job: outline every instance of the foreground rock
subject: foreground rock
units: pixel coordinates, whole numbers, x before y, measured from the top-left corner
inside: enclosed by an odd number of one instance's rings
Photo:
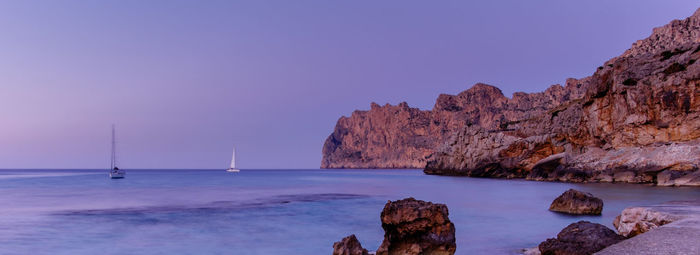
[[[678,217],[671,214],[654,210],[650,208],[639,207],[625,208],[621,214],[616,217],[613,224],[620,234],[626,237],[632,237],[642,233],[644,233],[661,226],[672,222],[678,219]]]
[[[368,251],[362,247],[360,243],[357,239],[355,235],[351,235],[344,238],[340,241],[333,244],[333,255],[369,255]]]
[[[627,208],[617,221],[616,228],[623,233],[644,232],[606,248],[595,254],[606,255],[645,255],[668,254],[700,254],[700,201],[685,201],[681,202],[672,202],[660,205],[641,208]],[[669,220],[673,221],[665,224],[661,223]],[[650,223],[659,227],[651,227]]]
[[[583,221],[579,221],[568,226],[559,233],[556,238],[547,239],[538,246],[542,255],[583,255],[592,254],[606,247],[621,241],[625,238],[617,234],[612,230],[600,224]]]
[[[579,191],[572,189],[566,191],[552,202],[549,209],[551,211],[573,214],[600,215],[602,213],[603,205],[603,201],[589,193]]]
[[[383,241],[376,253],[378,255],[397,255],[402,254],[409,255],[428,254],[441,255],[454,254],[456,249],[454,224],[448,219],[448,209],[446,205],[442,204],[435,204],[411,198],[401,200],[391,201],[386,204],[381,214],[382,227],[385,231],[385,236]]]

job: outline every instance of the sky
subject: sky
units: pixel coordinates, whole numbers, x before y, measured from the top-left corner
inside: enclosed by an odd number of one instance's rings
[[[622,53],[635,41],[649,36],[653,28],[689,16],[700,6],[696,0],[643,1],[637,0],[598,0],[576,1],[547,0],[451,1],[325,1],[264,1],[179,1],[175,0],[75,1],[0,1],[0,168],[109,168],[110,126],[116,124],[118,162],[122,168],[142,169],[147,168],[226,169],[235,144],[240,169],[280,169],[319,168],[323,144],[340,116],[349,116],[355,109],[368,110],[371,102],[396,104],[405,100],[412,107],[431,109],[439,93],[457,94],[480,81],[500,87],[507,97],[518,91],[539,92],[554,84],[563,84],[568,77],[580,78],[590,75],[605,61]]]

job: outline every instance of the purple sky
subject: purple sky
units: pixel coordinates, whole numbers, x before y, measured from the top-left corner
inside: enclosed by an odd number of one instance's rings
[[[122,168],[227,168],[231,147],[236,144],[240,168],[319,168],[322,144],[341,115],[349,115],[354,109],[368,109],[370,102],[387,103],[408,102],[410,106],[430,109],[439,93],[457,93],[480,81],[499,86],[508,97],[515,91],[536,92],[571,77],[586,77],[606,60],[624,52],[634,41],[648,36],[653,28],[690,15],[699,7],[697,0],[680,1],[560,1],[323,1],[18,1],[1,1],[0,7],[0,168],[106,168],[109,164],[109,125],[117,124],[119,158]]]

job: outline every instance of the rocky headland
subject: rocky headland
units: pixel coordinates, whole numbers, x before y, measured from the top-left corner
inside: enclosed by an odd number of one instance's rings
[[[324,144],[321,168],[423,168],[427,174],[506,178],[523,178],[544,181],[648,183],[664,186],[700,186],[700,62],[700,8],[692,16],[654,29],[650,37],[636,42],[621,55],[605,62],[590,77],[567,80],[565,86],[555,85],[540,93],[515,93],[512,98],[505,97],[498,88],[480,83],[457,95],[440,95],[432,110],[424,111],[402,103],[396,106],[372,104],[370,111],[356,111],[349,117],[342,117]]]
[[[407,103],[403,102],[395,106],[387,104],[382,106],[372,102],[370,111],[354,111],[350,117],[340,117],[333,132],[326,140],[323,149],[322,168],[424,168],[428,158],[456,132],[468,127],[476,126],[488,129],[496,129],[522,118],[534,117],[572,98],[579,98],[583,92],[574,79],[569,79],[566,86],[554,85],[544,92],[538,93],[515,93],[512,99],[506,98],[498,87],[480,83],[475,85],[469,89],[456,95],[443,94],[439,96],[433,109],[429,111],[409,107]]]

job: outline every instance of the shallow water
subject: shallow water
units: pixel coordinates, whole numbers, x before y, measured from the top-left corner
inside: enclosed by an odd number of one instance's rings
[[[554,237],[564,226],[579,220],[586,220],[612,226],[612,220],[624,207],[655,204],[667,201],[697,199],[700,195],[700,188],[680,188],[617,184],[573,184],[423,175],[420,170],[247,170],[234,174],[218,170],[130,170],[125,180],[110,180],[105,170],[0,170],[0,254],[331,254],[332,243],[354,232],[366,248],[373,250],[380,244],[383,236],[379,215],[386,201],[409,197],[447,204],[457,232],[457,254],[516,254],[520,248],[533,247],[547,238]],[[554,198],[570,187],[589,192],[605,200],[603,216],[569,216],[548,212],[548,206]]]

